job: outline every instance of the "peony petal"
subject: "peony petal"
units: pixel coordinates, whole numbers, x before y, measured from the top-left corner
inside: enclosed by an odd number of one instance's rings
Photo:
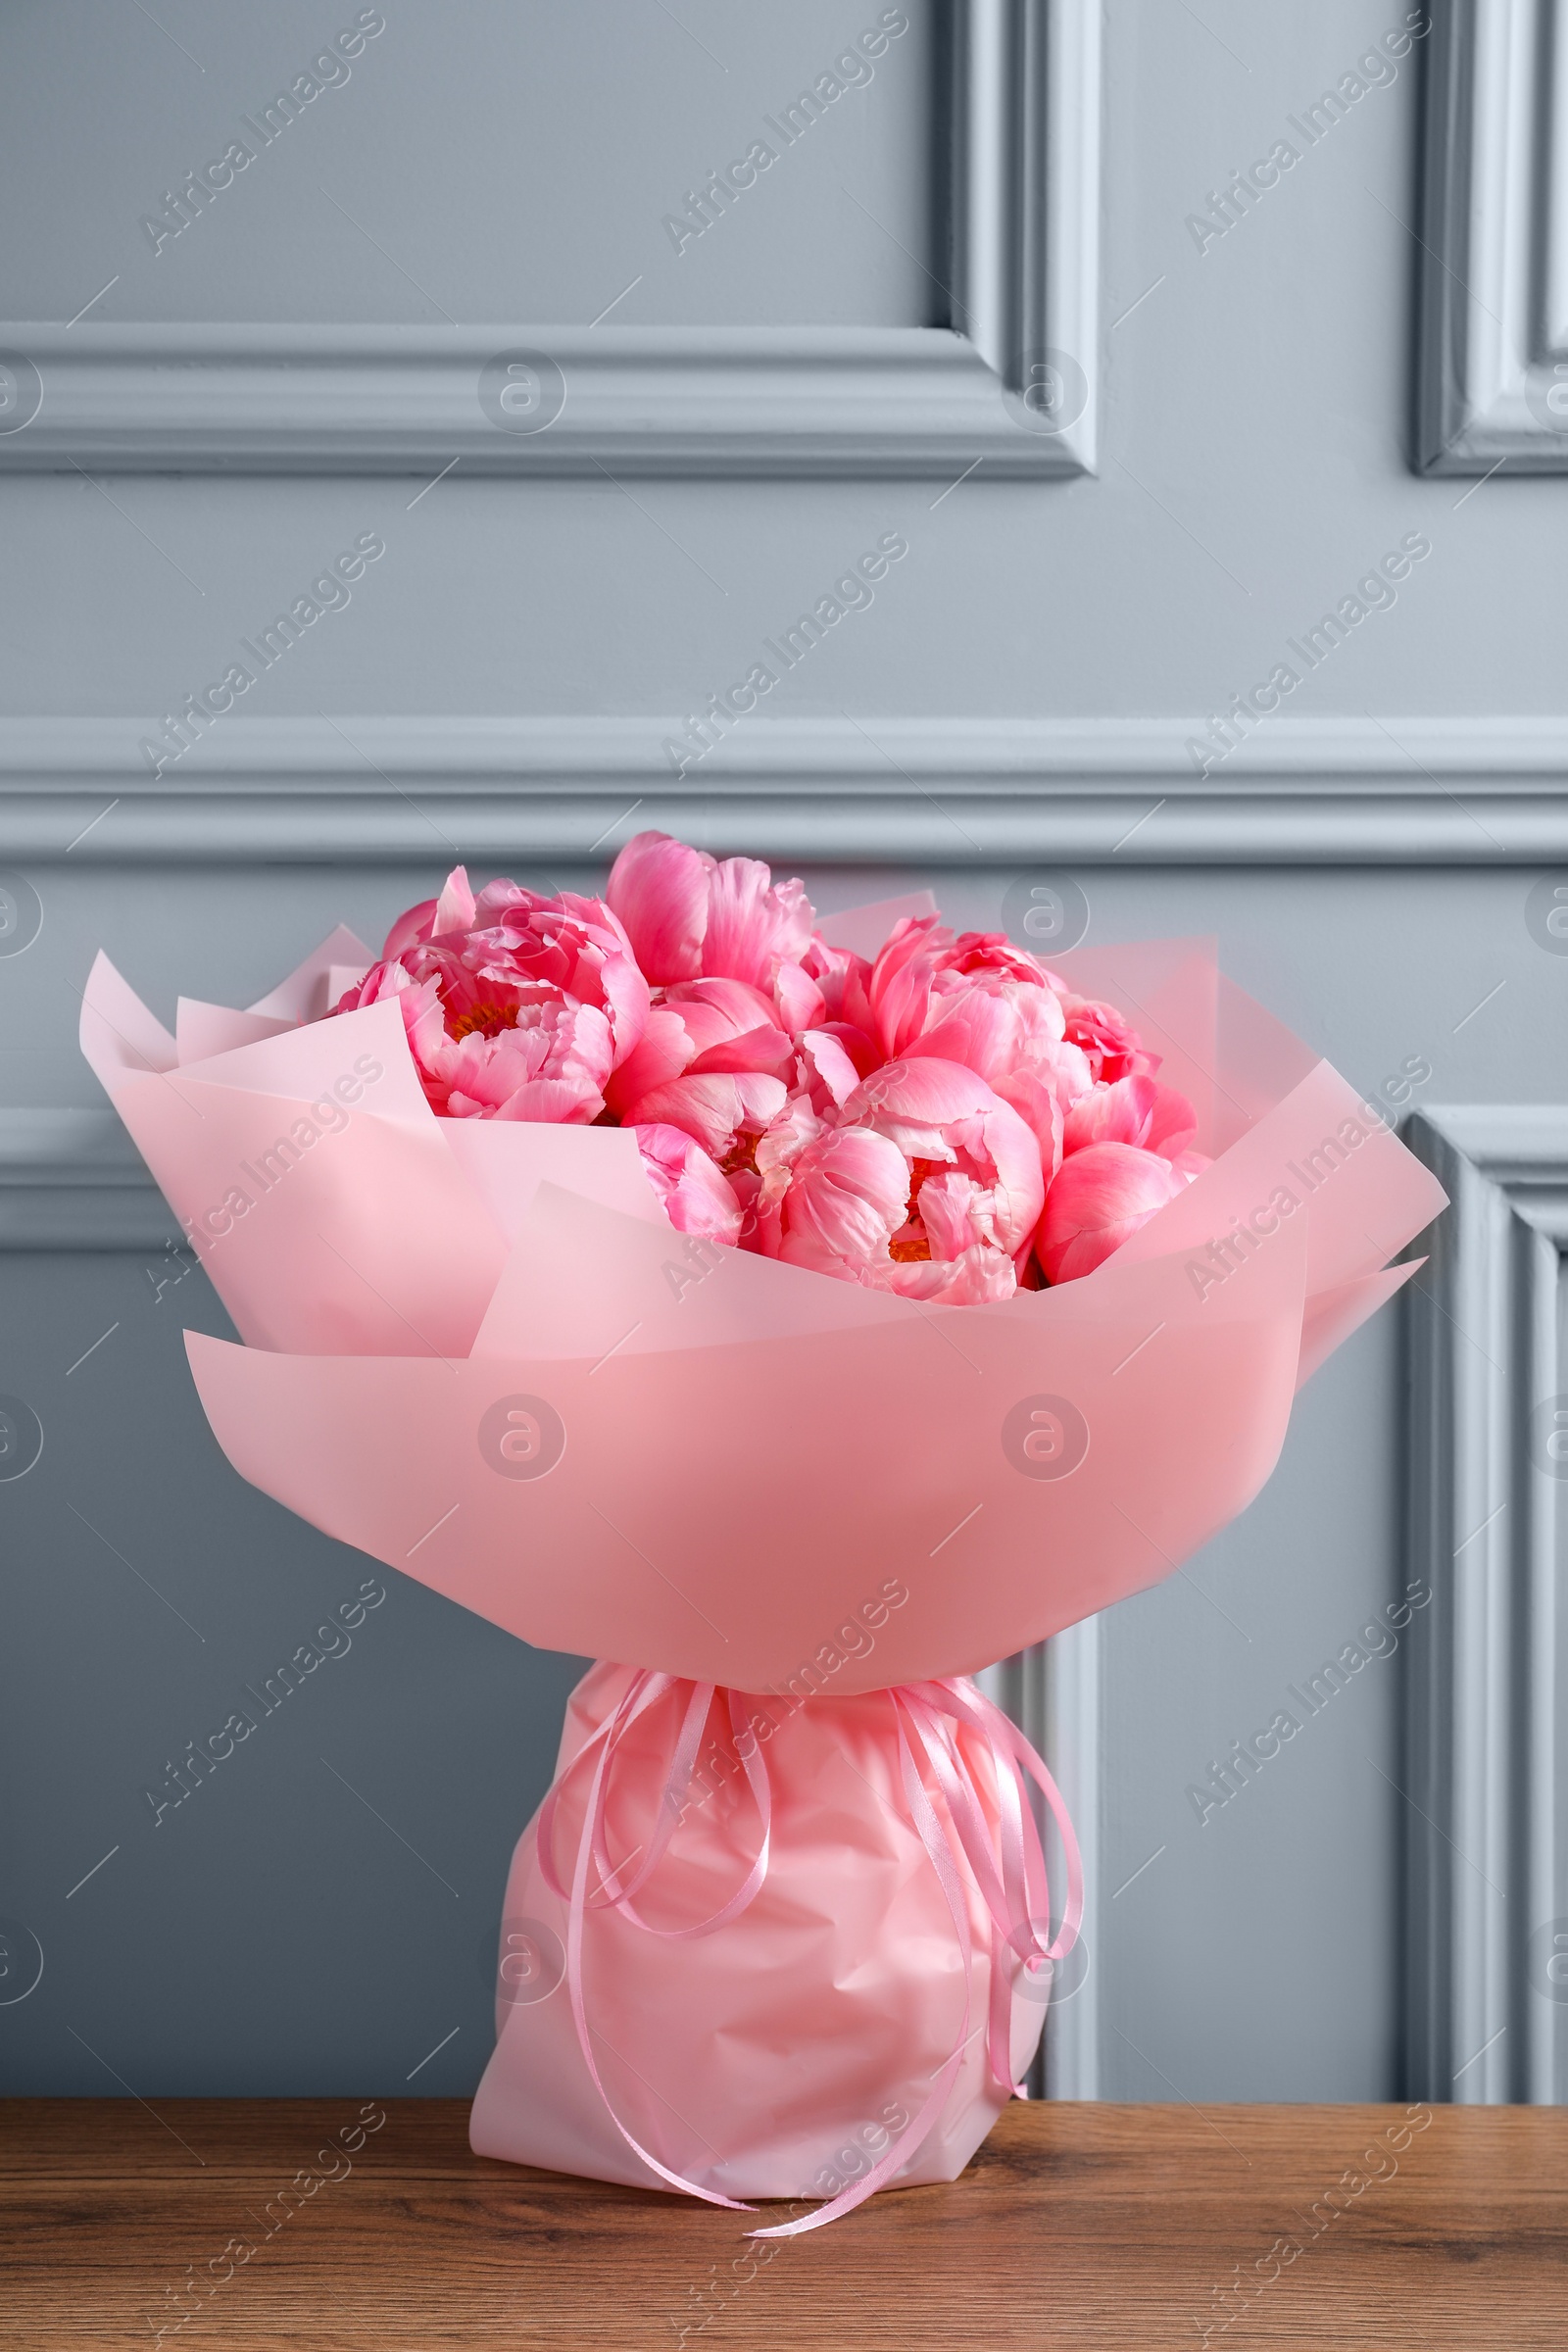
[[[752,1073],[764,1072],[778,1078],[793,1067],[794,1050],[790,1037],[768,1024],[723,1040],[705,1050],[687,1066],[690,1076],[717,1072]]]
[[[721,1171],[696,1142],[681,1130],[656,1122],[635,1128],[646,1173],[675,1229],[733,1245],[740,1239],[743,1212]]]
[[[528,1080],[503,1102],[493,1114],[499,1119],[550,1123],[592,1124],[605,1110],[604,1097],[599,1092],[562,1078],[540,1078]]]
[[[1029,951],[1017,948],[1005,934],[967,932],[958,935],[937,956],[939,970],[963,975],[992,974],[1049,989],[1054,976]]]
[[[996,1082],[995,1092],[1015,1109],[1034,1135],[1040,1155],[1042,1175],[1048,1188],[1061,1165],[1064,1117],[1054,1089],[1033,1071],[1017,1071]]]
[[[1104,1142],[1091,1145],[1067,1157],[1048,1194],[1035,1244],[1049,1281],[1055,1283],[1088,1275],[1163,1205],[1184,1191],[1188,1179],[1158,1155],[1124,1143]]]
[[[915,1203],[928,1241],[932,1260],[956,1261],[974,1243],[990,1239],[990,1197],[970,1176],[954,1169],[941,1169],[928,1176],[920,1187]]]
[[[992,1238],[1010,1256],[1026,1245],[1037,1224],[1047,1195],[1038,1144],[1031,1127],[1010,1104],[999,1101],[993,1108],[971,1121],[955,1123],[950,1133],[959,1155],[989,1186]]]
[[[769,995],[760,988],[734,977],[706,976],[669,988],[663,1002],[685,1013],[687,1007],[701,1007],[708,1026],[696,1026],[692,1032],[707,1044],[721,1035],[737,1034],[760,1025],[773,1025],[776,1010]]]
[[[1141,1147],[1148,1146],[1156,1094],[1154,1082],[1144,1076],[1127,1076],[1110,1085],[1100,1081],[1066,1112],[1063,1128],[1063,1152],[1069,1154],[1093,1144],[1113,1141]]]
[[[659,986],[698,977],[703,968],[702,952],[708,923],[709,888],[714,861],[696,850],[657,832],[645,832],[628,842],[614,861],[604,896],[625,930],[637,962],[649,981]]]
[[[872,1072],[844,1107],[845,1124],[867,1120],[936,1125],[995,1107],[1001,1098],[974,1072],[961,1064],[921,1056],[888,1062]]]
[[[390,960],[398,956],[408,948],[429,938],[438,904],[434,898],[412,906],[399,916],[388,932],[382,952],[383,960]]]
[[[640,1042],[615,1071],[607,1092],[611,1106],[618,1115],[625,1116],[628,1108],[650,1091],[682,1074],[693,1056],[694,1045],[678,1010],[657,1005],[650,1012]]]
[[[773,896],[778,911],[774,953],[782,959],[798,963],[805,953],[812,936],[815,910],[807,895],[804,883],[798,876],[773,883]]]
[[[1138,1033],[1116,1008],[1101,1002],[1068,995],[1062,999],[1067,1039],[1081,1048],[1088,1056],[1093,1076],[1112,1083],[1129,1074],[1152,1075],[1159,1066],[1160,1056],[1143,1050]]]
[[[602,992],[611,1010],[617,1063],[638,1046],[647,1024],[651,1004],[649,983],[629,953],[616,951],[605,956],[601,973]]]
[[[931,1002],[929,1026],[903,1048],[905,1056],[944,1059],[961,1064],[991,1083],[1020,1063],[1020,1025],[1014,1008],[999,992],[970,988],[952,998],[938,996]]]
[[[794,1036],[823,1023],[827,1008],[823,992],[799,962],[785,960],[780,963],[774,980],[774,993],[780,1024]]]
[[[682,1076],[655,1088],[625,1106],[621,1113],[624,1123],[640,1126],[651,1124],[666,1125],[686,1133],[717,1160],[727,1153],[746,1115],[740,1081],[732,1075],[716,1074],[705,1077]],[[772,1108],[781,1107],[784,1089],[774,1080],[779,1096]]]
[[[1189,1099],[1178,1090],[1154,1080],[1149,1080],[1154,1099],[1149,1135],[1144,1139],[1148,1148],[1176,1164],[1186,1167],[1196,1155],[1193,1151],[1197,1133],[1197,1113]]]
[[[850,1022],[871,1038],[877,1026],[871,1009],[869,989],[872,967],[867,960],[849,950],[833,948],[814,934],[802,959],[804,968],[822,990],[825,1009],[832,1023]]]
[[[960,1305],[993,1302],[1012,1298],[1018,1287],[1013,1261],[995,1250],[976,1244],[955,1261],[916,1261],[892,1265],[887,1279],[877,1286],[926,1303]]]
[[[647,1092],[622,1113],[624,1124],[665,1124],[687,1133],[717,1160],[725,1159],[743,1126],[759,1134],[784,1107],[787,1090],[781,1080],[767,1075],[715,1073],[702,1076],[687,1074]]]
[[[865,1270],[888,1266],[888,1243],[905,1221],[908,1190],[908,1166],[896,1145],[866,1129],[830,1130],[806,1147],[796,1161],[786,1201],[780,1255],[790,1262],[856,1279]]]
[[[760,1131],[771,1123],[785,1105],[787,1090],[783,1081],[775,1076],[761,1073],[741,1073],[734,1080],[742,1106],[744,1121],[748,1127]]]
[[[467,932],[474,927],[475,904],[468,882],[466,867],[460,864],[449,875],[437,902],[430,936],[436,938],[447,934]]]
[[[777,956],[780,910],[772,893],[770,867],[759,860],[736,857],[718,862],[709,878],[708,922],[703,947],[703,970],[707,976],[738,979],[759,987],[768,985]]]
[[[810,1029],[804,1033],[801,1040],[803,1053],[835,1106],[842,1105],[860,1084],[860,1074],[839,1035],[825,1029]]]
[[[868,987],[875,1031],[887,1055],[897,1057],[926,1026],[937,950],[950,944],[952,937],[936,916],[905,917],[894,928],[872,967]]]

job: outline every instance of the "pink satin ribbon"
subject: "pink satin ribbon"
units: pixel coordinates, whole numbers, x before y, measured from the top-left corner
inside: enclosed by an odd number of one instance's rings
[[[916,2151],[944,2109],[967,2047],[973,1997],[973,1942],[965,1879],[978,1890],[990,1916],[990,1993],[986,2047],[993,2078],[1012,2095],[1025,2095],[1010,2074],[1011,1979],[1008,1952],[1030,1973],[1063,1958],[1076,1939],[1084,1902],[1081,1858],[1069,1816],[1049,1769],[1015,1725],[965,1679],[950,1678],[887,1689],[878,1694],[892,1706],[905,1798],[946,1898],[963,1964],[965,1995],[959,2034],[919,2110],[867,2174],[807,2217],[749,2235],[783,2238],[823,2227],[873,2195]],[[614,1907],[647,1933],[678,1940],[710,1935],[740,1916],[761,1890],[769,1862],[771,1802],[766,1766],[742,1693],[723,1691],[736,1747],[757,1809],[760,1835],[756,1860],[735,1894],[704,1921],[674,1930],[654,1928],[631,1901],[658,1867],[681,1816],[716,1687],[640,1670],[617,1705],[557,1780],[541,1808],[538,1831],[540,1870],[552,1891],[568,1904],[566,1978],[575,2029],[589,2076],[613,2124],[640,2160],[671,2187],[733,2211],[757,2210],[671,2172],[639,2142],[614,2112],[594,2058],[582,1980],[583,1929],[588,1908]],[[668,1692],[683,1689],[688,1694],[656,1826],[635,1877],[610,1860],[605,1826],[611,1766],[634,1724]],[[555,1813],[565,1780],[598,1749],[569,1889],[558,1878],[554,1855]],[[1045,1857],[1025,1777],[1037,1784],[1060,1834],[1066,1864],[1067,1899],[1059,1930],[1049,1941],[1050,1896]],[[994,1830],[956,1731],[964,1725],[985,1743],[1000,1818]],[[590,1905],[589,1869],[597,1868],[602,1886]],[[935,1805],[921,1762],[943,1802]]]

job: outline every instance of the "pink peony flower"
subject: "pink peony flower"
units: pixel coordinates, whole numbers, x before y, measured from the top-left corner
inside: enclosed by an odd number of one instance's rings
[[[1184,1190],[1189,1178],[1158,1154],[1124,1141],[1107,1140],[1089,1143],[1066,1157],[1048,1194],[1036,1237],[1037,1251],[1049,1283],[1056,1284],[1089,1274],[1162,1206]]]
[[[1038,1143],[1021,1116],[969,1069],[929,1057],[879,1067],[824,1118],[798,1097],[757,1147],[759,1246],[794,1263],[925,1300],[958,1304],[1012,1296],[1045,1197]]]
[[[725,1162],[743,1135],[756,1139],[783,1106],[796,1062],[792,1039],[775,1024],[772,1003],[758,988],[733,979],[699,979],[665,988],[649,1013],[643,1036],[607,1087],[608,1107],[626,1125],[666,1124],[688,1133],[714,1160]]]
[[[1017,948],[1005,934],[969,932],[954,936],[952,944],[938,952],[939,970],[966,976],[982,973],[1038,984],[1043,983],[1059,995],[1066,995],[1065,984],[1027,950]]]
[[[331,1009],[339,1013],[394,996],[400,1001],[416,1065],[431,1106],[441,1115],[585,1123],[602,1116],[610,1075],[644,1034],[650,994],[615,916],[600,902],[568,893],[549,900],[505,879],[489,884],[475,901],[462,866],[455,868],[438,900],[411,908],[392,926],[381,960]]]
[[[962,1063],[995,1088],[1022,1072],[1040,1080],[1064,1110],[1092,1084],[1093,1070],[1081,1048],[1067,1039],[1059,986],[1037,960],[997,934],[953,935],[931,916],[900,922],[865,976],[847,974],[839,995],[844,1017],[866,1025],[887,1056],[928,1056]]]
[[[1197,1131],[1197,1115],[1187,1097],[1146,1075],[1132,1075],[1110,1082],[1099,1081],[1067,1110],[1063,1124],[1063,1152],[1069,1154],[1096,1143],[1115,1141],[1146,1149],[1186,1169]]]
[[[774,884],[767,864],[739,857],[721,861],[658,832],[636,835],[616,857],[607,887],[607,900],[623,925],[642,971],[657,988],[701,979],[733,979],[787,1000],[779,1009],[800,1014],[786,1023],[793,1030],[820,1017],[822,1006],[800,962],[811,939],[812,909],[798,878]]]
[[[1131,1075],[1152,1075],[1160,1065],[1160,1057],[1144,1050],[1137,1032],[1113,1006],[1068,994],[1063,999],[1066,1039],[1084,1052],[1093,1079],[1112,1084]]]

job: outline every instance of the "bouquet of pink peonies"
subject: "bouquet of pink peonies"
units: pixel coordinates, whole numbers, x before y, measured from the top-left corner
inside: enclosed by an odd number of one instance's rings
[[[614,863],[604,903],[565,894],[549,900],[501,880],[474,897],[459,867],[438,899],[410,909],[392,928],[380,960],[332,1007],[338,1014],[395,998],[427,1102],[442,1116],[631,1126],[650,1180],[676,1228],[915,1299],[963,1305],[1088,1273],[1201,1168],[1192,1102],[1153,1076],[1159,1065],[1115,1007],[1083,997],[1001,934],[951,934],[932,911],[902,915],[873,959],[824,939],[799,880],[773,885],[767,866],[747,858],[715,859],[652,832],[631,842]]]
[[[1341,1077],[1222,978],[1205,942],[1075,951],[1049,968],[999,934],[953,934],[924,896],[817,921],[801,883],[645,833],[617,858],[602,900],[492,882],[475,897],[463,870],[394,924],[378,961],[342,930],[248,1011],[181,1001],[171,1037],[101,956],[85,991],[81,1042],[226,1303],[244,1344],[187,1340],[208,1418],[237,1470],[303,1516],[534,1642],[601,1657],[571,1699],[557,1782],[514,1856],[498,1966],[497,2045],[472,2113],[479,2152],[708,2197],[819,2199],[786,2233],[830,2220],[885,2182],[955,2178],[1026,2069],[1080,1905],[1076,1850],[1050,1773],[967,1675],[1168,1573],[1250,1501],[1276,1460],[1296,1388],[1413,1269],[1388,1263],[1444,1204],[1442,1191]],[[1068,1885],[1054,1907],[1038,1822],[1056,1817]]]

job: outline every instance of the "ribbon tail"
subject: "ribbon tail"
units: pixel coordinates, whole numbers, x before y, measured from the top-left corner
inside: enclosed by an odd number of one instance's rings
[[[747,2232],[752,2238],[784,2238],[808,2233],[845,2216],[876,2192],[920,2147],[942,2112],[957,2075],[968,2040],[973,1994],[973,1956],[967,1901],[949,1838],[923,1786],[905,1732],[903,1693],[889,1690],[897,1725],[902,1772],[910,1814],[941,1884],[960,1948],[964,1970],[964,2010],[956,2042],[940,2070],[920,2110],[870,2172],[814,2212],[787,2224]]]
[[[639,2142],[616,2113],[604,2084],[592,2049],[582,1980],[582,1940],[589,1868],[602,1824],[607,1768],[614,1751],[612,1740],[607,1740],[599,1754],[575,1861],[569,1907],[566,1973],[572,2013],[581,2053],[598,2096],[622,2138],[643,2163],[671,2187],[699,2199],[730,2210],[752,2212],[755,2207],[705,2188],[666,2167]]]

